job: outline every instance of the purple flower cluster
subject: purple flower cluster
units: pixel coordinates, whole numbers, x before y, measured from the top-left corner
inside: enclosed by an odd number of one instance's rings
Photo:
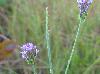
[[[78,3],[87,3],[85,2],[89,3],[92,3],[94,1],[92,0],[77,0]]]
[[[87,11],[90,5],[93,1],[94,0],[77,0],[80,11],[80,17],[84,15],[85,14],[87,14]]]
[[[31,59],[31,62],[33,58],[34,59],[37,55],[39,51],[36,46],[37,45],[35,45],[32,43],[27,43],[23,45],[19,48],[21,48],[21,52],[19,53],[21,53],[21,57],[26,61],[30,61]]]

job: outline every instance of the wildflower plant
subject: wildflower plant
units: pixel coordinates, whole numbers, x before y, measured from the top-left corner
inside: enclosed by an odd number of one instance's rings
[[[35,58],[37,55],[39,51],[36,46],[37,45],[35,45],[32,43],[27,43],[23,45],[19,48],[21,48],[21,53],[20,51],[21,54],[21,56],[28,64],[32,64],[33,63]]]
[[[79,17],[80,15],[80,21],[78,25],[78,28],[76,33],[74,42],[72,48],[72,50],[70,56],[68,60],[67,66],[65,72],[65,74],[69,73],[68,72],[69,67],[74,53],[76,44],[78,39],[81,26],[85,21],[87,14],[88,9],[90,5],[93,1],[94,0],[77,0],[78,5],[80,12]]]
[[[28,64],[32,64],[32,66],[34,74],[37,74],[35,68],[35,61],[34,63],[36,56],[37,58],[37,55],[39,51],[39,49],[37,49],[36,45],[35,45],[32,43],[26,43],[20,47],[21,49],[21,53],[20,51],[22,59],[24,59],[27,63]]]
[[[83,20],[86,18],[88,9],[91,4],[93,1],[94,0],[77,0],[78,5],[80,12],[80,19]]]

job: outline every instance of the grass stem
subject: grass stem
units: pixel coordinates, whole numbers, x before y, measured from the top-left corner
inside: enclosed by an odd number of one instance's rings
[[[67,66],[65,72],[65,74],[69,73],[68,72],[69,67],[74,53],[76,44],[78,39],[79,34],[81,25],[83,24],[85,20],[81,20],[80,18],[80,20],[77,31],[75,37],[74,43],[72,47],[72,50],[70,56],[68,60]]]
[[[50,70],[50,74],[53,74],[53,69],[51,59],[51,53],[50,42],[48,29],[48,7],[46,7],[46,44],[48,52],[49,65],[50,69],[49,72]]]

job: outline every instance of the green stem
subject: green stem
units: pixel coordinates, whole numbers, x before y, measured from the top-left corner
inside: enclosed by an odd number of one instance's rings
[[[75,38],[74,43],[72,47],[72,50],[70,56],[68,60],[68,62],[65,72],[65,74],[69,73],[68,72],[69,66],[71,62],[75,49],[75,48],[79,34],[81,25],[83,24],[85,20],[81,20],[81,19],[80,17],[80,22],[78,26],[78,27]]]
[[[34,73],[32,74],[37,74],[35,64],[32,64],[32,68]]]
[[[25,61],[30,65],[32,65],[32,70],[33,74],[37,74],[36,70],[35,61],[34,62],[35,58],[34,59],[34,60],[30,58],[27,60]]]
[[[46,7],[46,42],[48,53],[49,64],[50,70],[49,68],[50,74],[53,74],[53,69],[51,59],[51,55],[50,42],[48,29],[48,7]]]

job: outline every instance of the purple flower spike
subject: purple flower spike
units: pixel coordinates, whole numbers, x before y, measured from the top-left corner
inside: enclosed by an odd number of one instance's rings
[[[87,3],[85,2],[89,3],[92,3],[94,1],[92,0],[77,0],[78,3]]]
[[[31,51],[33,49],[34,45],[31,43],[27,43],[25,44],[20,48],[24,50]]]
[[[87,16],[87,11],[90,5],[93,1],[94,0],[77,0],[80,11],[80,17],[85,18],[86,14]]]
[[[33,58],[34,61],[34,59],[37,55],[39,51],[36,46],[37,45],[35,45],[32,43],[27,43],[23,45],[19,48],[21,48],[21,53],[20,51],[21,55],[21,56],[24,60],[29,62],[31,59],[31,63]]]

